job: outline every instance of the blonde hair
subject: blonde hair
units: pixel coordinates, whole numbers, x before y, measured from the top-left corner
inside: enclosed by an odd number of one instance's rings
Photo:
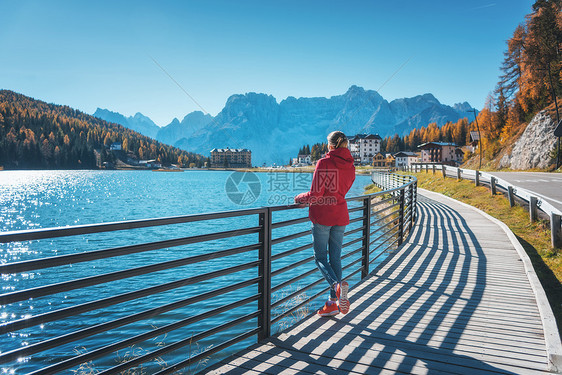
[[[340,131],[334,131],[329,134],[327,138],[329,145],[331,145],[335,148],[344,148],[348,146],[348,140],[344,133]]]

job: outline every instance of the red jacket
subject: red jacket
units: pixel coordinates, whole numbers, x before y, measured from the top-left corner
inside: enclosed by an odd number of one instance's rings
[[[355,176],[355,168],[353,162],[353,158],[348,148],[339,148],[329,152],[326,156],[318,161],[314,172],[311,191],[299,194],[295,198],[295,202],[300,203],[309,204],[309,217],[312,222],[328,226],[340,225],[341,226],[349,224],[349,215],[345,196],[354,182]]]

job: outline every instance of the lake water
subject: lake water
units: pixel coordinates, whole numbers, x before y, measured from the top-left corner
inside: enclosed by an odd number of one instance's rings
[[[0,232],[9,231],[185,215],[292,203],[294,195],[309,189],[312,175],[307,173],[259,173],[243,175],[227,171],[194,171],[175,173],[161,173],[146,171],[0,171]],[[45,240],[0,244],[0,263],[8,263],[67,254],[257,226],[257,214],[243,217]],[[257,251],[171,269],[0,306],[0,323],[12,321],[197,275],[256,260]],[[2,275],[2,294],[191,256],[256,243],[257,233],[243,236],[157,250],[17,274]],[[0,349],[2,353],[81,329],[184,299],[257,276],[253,269],[199,283],[36,326],[0,336]],[[126,325],[0,366],[2,373],[26,373],[88,351],[176,322],[256,294],[256,285],[197,304],[166,312],[148,319]],[[203,321],[177,329],[76,368],[78,374],[87,374],[113,366],[120,362],[189,337],[256,310],[257,303],[253,302]],[[163,367],[163,363],[172,364],[258,325],[255,318],[240,326],[198,341],[168,354],[143,367],[149,373]],[[187,369],[183,373],[196,372],[211,363],[254,342],[252,338]],[[314,262],[309,262],[273,278],[274,286],[314,268]],[[273,261],[273,271],[312,256],[312,249]],[[274,301],[318,279],[320,274],[316,273],[277,292],[271,297]],[[311,235],[274,245],[273,254],[311,243]],[[309,229],[310,222],[274,229],[273,239]],[[273,222],[306,216],[306,208],[274,212]],[[358,176],[348,196],[362,195],[364,186],[370,183],[370,176]],[[296,317],[288,317],[272,327],[273,334],[295,321]],[[324,296],[309,305],[310,312],[323,304]],[[327,285],[323,284],[301,295],[309,297]],[[288,305],[280,306],[273,314],[289,309],[292,300]],[[344,266],[356,260],[358,256],[350,256],[344,262]],[[357,233],[346,237],[345,242],[361,235]],[[346,249],[344,253],[360,247],[359,243]],[[347,229],[357,227],[361,223],[353,223]],[[246,184],[239,183],[239,177],[244,177]],[[350,284],[360,280],[356,275]]]

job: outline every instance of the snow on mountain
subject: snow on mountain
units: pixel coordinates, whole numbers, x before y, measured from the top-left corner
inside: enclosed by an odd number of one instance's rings
[[[151,119],[143,115],[138,111],[134,116],[126,117],[119,113],[110,111],[106,109],[97,108],[97,109],[93,115],[94,116],[106,121],[119,124],[137,132],[152,138],[156,138],[156,135],[160,129]]]
[[[222,111],[214,118],[199,111],[188,114],[181,122],[176,119],[166,126],[160,129],[155,136],[157,140],[194,152],[209,155],[212,148],[249,148],[252,152],[252,164],[257,165],[286,164],[290,158],[295,156],[302,145],[323,142],[331,131],[340,130],[350,135],[361,133],[378,133],[381,137],[407,134],[413,129],[435,122],[440,126],[449,121],[454,122],[463,117],[468,117],[472,109],[468,103],[456,104],[452,107],[442,104],[430,93],[409,98],[397,99],[389,102],[374,90],[366,90],[357,86],[351,86],[345,94],[327,98],[323,97],[303,98],[289,97],[279,103],[273,96],[259,93],[250,93],[233,95],[229,97]]]

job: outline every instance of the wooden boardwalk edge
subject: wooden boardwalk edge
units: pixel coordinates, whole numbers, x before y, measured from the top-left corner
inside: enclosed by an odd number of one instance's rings
[[[536,299],[544,331],[546,347],[549,363],[549,370],[560,373],[562,370],[562,343],[555,318],[545,292],[532,265],[531,260],[521,244],[506,224],[481,210],[475,207],[459,201],[445,195],[420,188],[417,191],[430,198],[432,196],[438,196],[443,199],[449,200],[473,210],[498,225],[506,234],[515,248],[523,263],[530,284]]]

